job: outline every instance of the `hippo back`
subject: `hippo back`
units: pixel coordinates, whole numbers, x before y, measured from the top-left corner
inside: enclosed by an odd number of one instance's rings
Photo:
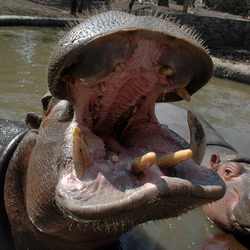
[[[17,121],[13,121],[2,119],[0,119],[0,157],[4,149],[13,138],[21,132],[25,130],[26,126],[25,126],[24,122]]]
[[[14,250],[14,247],[12,239],[10,233],[9,226],[7,218],[4,207],[4,199],[3,195],[4,183],[4,179],[7,168],[6,164],[1,164],[3,162],[4,162],[5,155],[12,151],[13,150],[7,151],[9,150],[5,151],[6,147],[13,149],[13,147],[9,147],[10,143],[14,139],[25,131],[26,129],[24,122],[12,121],[8,120],[0,119],[0,203],[1,204],[0,209],[1,220],[0,221],[0,241],[1,249],[8,250]]]

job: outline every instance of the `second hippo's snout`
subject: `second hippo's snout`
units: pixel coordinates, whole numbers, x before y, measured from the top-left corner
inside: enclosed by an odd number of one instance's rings
[[[238,193],[238,202],[234,207],[232,213],[232,217],[234,226],[241,231],[241,230],[246,233],[250,233],[250,165],[244,164],[242,165],[246,166],[244,168],[244,172],[237,178],[239,178],[238,182],[239,183],[235,184],[234,190]]]

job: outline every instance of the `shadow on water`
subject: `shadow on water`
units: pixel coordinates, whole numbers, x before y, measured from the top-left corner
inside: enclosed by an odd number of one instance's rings
[[[0,35],[1,42],[0,47],[1,58],[0,63],[0,118],[16,120],[23,120],[26,112],[31,111],[41,113],[40,97],[47,91],[47,67],[50,53],[55,44],[55,42],[62,33],[60,30],[44,29],[14,28],[10,30],[6,28],[0,28]],[[242,84],[217,79],[213,79],[207,86],[193,96],[192,104],[189,105],[192,109],[204,115],[235,148],[246,154],[250,154],[250,142],[248,136],[250,133],[250,87]],[[205,217],[200,210],[195,210],[183,216],[165,221],[151,222],[137,228],[121,237],[120,244],[123,250],[186,250],[190,249],[195,250],[201,250],[203,242],[209,237],[218,231]],[[3,242],[5,228],[0,228],[0,233],[1,249],[12,250],[9,240]],[[2,244],[6,244],[6,248],[2,248]],[[180,105],[186,105],[181,102]]]
[[[138,227],[132,231],[124,235],[121,239],[122,245],[124,250],[133,250],[131,249],[140,250],[186,250],[190,249],[195,250],[200,250],[205,240],[213,234],[218,232],[218,229],[215,228],[213,224],[209,223],[205,217],[199,209],[190,212],[179,217],[166,220],[155,221],[147,223]]]

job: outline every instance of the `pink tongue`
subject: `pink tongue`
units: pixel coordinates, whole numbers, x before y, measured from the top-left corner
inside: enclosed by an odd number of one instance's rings
[[[100,112],[101,116],[98,120],[96,127],[97,130],[103,130],[103,124],[105,124],[105,131],[112,130],[114,125],[121,115],[128,111],[130,107],[134,106],[142,96],[146,96],[149,92],[153,90],[153,84],[149,86],[142,85],[138,79],[128,81],[124,84],[123,84],[119,90],[115,88],[116,82],[108,84],[106,94],[103,96],[102,103]],[[118,91],[115,93],[113,92]]]
[[[97,105],[97,116],[95,128],[98,131],[102,131],[103,127],[106,126],[106,131],[113,128],[114,124],[120,116],[128,111],[130,107],[135,106],[141,98],[146,97],[154,92],[159,96],[164,89],[170,89],[167,91],[172,91],[174,88],[174,83],[168,79],[167,79],[165,75],[159,73],[159,68],[160,66],[158,62],[162,52],[162,48],[160,48],[159,44],[154,41],[146,40],[139,37],[134,37],[135,41],[134,42],[139,45],[134,51],[131,57],[117,66],[108,76],[100,80],[100,84],[104,86],[102,95]]]

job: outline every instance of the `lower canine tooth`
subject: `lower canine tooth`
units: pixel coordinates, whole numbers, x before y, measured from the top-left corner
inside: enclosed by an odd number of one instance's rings
[[[87,147],[86,142],[81,139],[81,132],[79,127],[75,127],[73,130],[73,160],[75,168],[76,173],[78,177],[79,177],[83,176],[86,169],[86,168],[90,166],[90,159],[89,152]]]
[[[192,101],[191,100],[191,97],[187,90],[185,89],[187,88],[181,88],[177,90],[177,93],[180,97],[188,102]]]
[[[137,174],[142,173],[145,169],[150,167],[155,164],[156,164],[157,160],[156,154],[153,152],[149,152],[140,157],[136,158],[132,164],[132,168],[131,169],[133,173]]]
[[[158,159],[157,163],[159,167],[170,167],[175,166],[181,162],[192,158],[192,150],[188,149],[184,150],[180,150],[174,153],[168,154],[165,155]]]

